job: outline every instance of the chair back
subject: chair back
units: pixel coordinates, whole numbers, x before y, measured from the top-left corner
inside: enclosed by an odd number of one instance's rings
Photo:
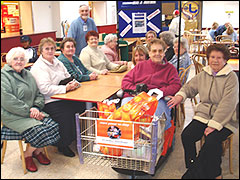
[[[186,68],[181,67],[183,68],[179,68],[179,76],[181,83],[182,86],[186,83],[188,75],[190,71],[191,65],[193,64],[191,64]]]
[[[195,74],[197,74],[201,72],[204,66],[202,63],[197,60],[198,54],[194,54],[193,53],[192,58],[194,64],[195,70]]]

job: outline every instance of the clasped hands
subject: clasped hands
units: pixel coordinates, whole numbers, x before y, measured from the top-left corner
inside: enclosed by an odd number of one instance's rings
[[[30,118],[33,118],[39,120],[41,120],[46,116],[36,108],[35,109],[34,107],[30,109]]]
[[[69,91],[77,89],[79,86],[80,88],[80,83],[74,79],[73,80],[68,83],[67,83],[66,87],[66,91]]]

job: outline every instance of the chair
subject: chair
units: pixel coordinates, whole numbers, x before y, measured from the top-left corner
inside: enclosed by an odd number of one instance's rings
[[[186,68],[179,68],[179,76],[181,83],[182,86],[186,83],[188,74],[189,74],[190,70],[192,64],[190,65]],[[184,103],[181,103],[177,108],[177,116],[176,120],[177,118],[178,127],[180,127],[182,119],[181,117],[183,117],[180,115],[184,115],[183,116],[185,120],[185,110]]]
[[[216,37],[216,41],[220,41],[229,36],[227,35],[219,35]]]
[[[187,39],[188,40],[189,52],[192,53],[193,51],[192,42],[193,44],[193,36],[191,32],[190,31],[186,31],[186,29],[183,34],[183,37]]]
[[[195,74],[197,74],[201,72],[203,67],[205,66],[203,65],[207,63],[207,59],[205,54],[193,54],[191,58],[193,61],[195,69]],[[200,58],[202,58],[202,61],[203,63],[200,62]]]
[[[222,156],[224,156],[226,151],[226,149],[230,148],[229,149],[229,170],[231,174],[233,174],[232,163],[232,146],[233,138],[233,134],[232,134],[228,136],[226,140],[222,142],[222,150],[223,148]],[[200,149],[204,143],[205,139],[205,137],[203,136],[200,141]]]
[[[1,53],[1,69],[6,63],[6,54],[8,53]]]
[[[3,164],[4,159],[7,145],[7,141],[10,140],[17,140],[19,145],[20,152],[22,161],[22,165],[24,172],[25,175],[27,172],[25,161],[23,148],[22,141],[24,141],[23,137],[17,132],[10,129],[3,125],[1,129],[1,139],[3,144],[2,147],[2,153],[1,164]],[[47,149],[48,148],[44,147],[44,151],[47,158],[50,159],[48,155]],[[2,135],[4,134],[6,138],[5,140]],[[27,143],[27,146],[29,146],[29,143]]]

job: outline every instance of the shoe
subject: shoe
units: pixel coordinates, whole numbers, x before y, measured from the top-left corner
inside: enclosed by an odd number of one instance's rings
[[[36,155],[33,153],[32,157],[37,159],[40,164],[44,165],[48,165],[52,162],[41,152],[37,155]]]
[[[58,151],[64,153],[62,154],[68,157],[74,157],[75,155],[75,153],[67,146],[63,146],[65,147],[58,147]]]
[[[32,157],[30,156],[28,157],[26,157],[25,160],[26,165],[26,169],[31,172],[36,172],[38,170],[37,167],[34,162]]]

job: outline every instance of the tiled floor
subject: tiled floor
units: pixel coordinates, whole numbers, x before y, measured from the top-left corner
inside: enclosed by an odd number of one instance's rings
[[[4,162],[1,166],[1,179],[129,179],[130,176],[118,173],[110,167],[101,166],[88,164],[80,164],[78,156],[72,158],[68,158],[54,151],[56,150],[52,147],[48,147],[48,151],[51,159],[51,164],[47,166],[41,165],[34,159],[38,167],[38,171],[34,173],[28,172],[25,176],[23,173],[21,161],[19,157],[20,155],[17,141],[12,142],[8,142],[7,150]],[[186,118],[184,124],[180,127],[176,127],[176,138],[175,147],[173,151],[168,158],[156,172],[155,176],[148,175],[140,176],[136,176],[137,179],[180,179],[186,169],[185,168],[183,154],[183,148],[181,142],[180,135],[183,129],[191,120],[193,113],[192,105],[189,99],[185,102]],[[239,179],[239,131],[233,136],[233,168],[234,174],[229,174],[228,157],[228,149],[225,155],[222,159],[222,173],[224,179]],[[71,147],[76,153],[76,143],[72,143]],[[194,72],[194,68],[192,68],[190,78]]]

